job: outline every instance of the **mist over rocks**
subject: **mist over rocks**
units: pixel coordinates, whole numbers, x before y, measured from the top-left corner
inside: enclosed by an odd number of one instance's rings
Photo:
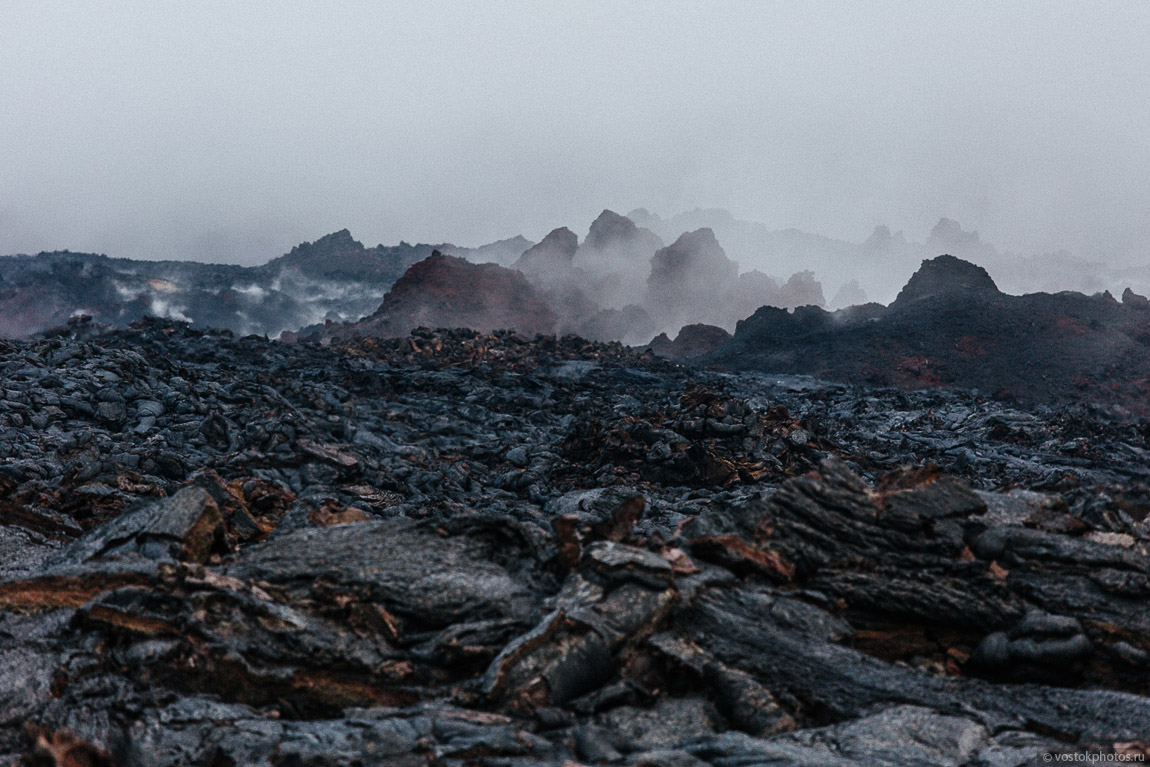
[[[738,279],[738,264],[730,260],[710,229],[704,228],[680,236],[674,243],[657,251],[652,258],[647,284],[646,304],[652,308],[657,323],[661,326],[681,326],[689,320],[715,323],[725,321],[726,306],[715,297],[726,296]]]
[[[512,261],[525,250],[534,246],[531,241],[519,236],[487,244],[476,248],[462,247],[448,243],[434,244],[411,244],[402,241],[396,246],[378,245],[368,248],[354,238],[346,228],[320,238],[314,242],[305,242],[292,248],[288,253],[261,266],[253,268],[253,272],[266,274],[268,278],[281,278],[287,273],[317,280],[329,280],[344,283],[356,282],[374,284],[392,284],[410,267],[437,252],[466,258],[477,263],[489,262],[505,264]]]
[[[723,311],[725,320],[733,317],[734,321],[723,321],[723,325],[732,330],[735,322],[749,316],[759,307],[765,305],[778,305],[782,298],[780,287],[777,280],[757,270],[753,270],[739,275],[738,280],[726,292]]]
[[[572,332],[599,340],[622,340],[631,344],[645,343],[657,332],[675,333],[686,324],[714,324],[733,331],[735,323],[765,304],[790,308],[807,304],[825,305],[821,285],[808,270],[793,275],[783,284],[755,269],[740,275],[738,264],[729,258],[712,230],[706,227],[680,234],[665,248],[657,237],[625,217],[607,209],[592,223],[589,235],[581,245],[569,228],[556,229],[514,263],[558,312],[560,332]]]
[[[684,233],[669,246],[660,248],[658,238],[624,217],[606,209],[592,224],[590,233],[581,245],[573,231],[563,226],[551,231],[540,243],[525,250],[506,271],[493,264],[484,265],[483,276],[461,263],[450,269],[426,269],[418,264],[398,281],[379,311],[362,321],[311,327],[298,334],[304,338],[349,337],[356,334],[383,337],[402,336],[418,325],[513,330],[529,335],[539,332],[577,335],[594,340],[645,344],[660,331],[676,332],[686,324],[710,323],[733,329],[736,322],[764,304],[792,306],[808,302],[824,303],[820,285],[808,271],[794,275],[783,285],[759,272],[738,275],[738,264],[728,259],[711,229]],[[455,311],[443,297],[468,301],[467,311]],[[519,280],[525,280],[535,291],[527,297]],[[405,307],[419,307],[418,311],[395,304],[401,294]],[[512,311],[503,311],[509,300]],[[471,294],[490,293],[484,298]]]
[[[632,213],[643,220],[645,225],[663,237],[673,239],[681,232],[707,228],[712,230],[730,258],[740,264],[741,270],[764,272],[784,282],[788,274],[812,270],[821,280],[848,279],[852,277],[865,277],[873,265],[862,254],[857,244],[791,228],[775,229],[766,224],[738,219],[729,211],[717,208],[705,209],[700,208],[665,218],[641,209]],[[900,263],[893,266],[892,279],[903,279],[907,271]]]
[[[526,272],[489,263],[479,264],[437,253],[409,268],[388,293],[374,314],[352,323],[331,323],[304,329],[297,338],[325,341],[358,336],[382,338],[404,337],[416,327],[464,327],[486,332],[494,330],[515,331],[529,337],[538,334],[576,335],[593,340],[621,341],[637,345],[649,340],[656,331],[656,324],[644,307],[635,304],[603,308],[586,297],[587,282],[583,271],[572,267],[560,247],[570,243],[575,236],[566,230],[525,253],[521,265],[527,266]]]
[[[253,334],[274,336],[325,321],[354,321],[374,312],[393,283],[412,265],[439,251],[485,260],[511,262],[532,243],[519,236],[477,248],[425,244],[365,247],[345,229],[294,247],[289,253],[256,267],[183,261],[139,261],[86,253],[58,252],[0,257],[0,337],[19,337],[64,324],[73,314],[91,315],[98,323],[123,326],[147,316],[187,321],[200,328],[224,328],[241,335]]]
[[[521,235],[516,236],[472,248],[447,245],[438,249],[451,255],[457,255],[476,263],[495,263],[506,266],[512,264],[524,251],[533,247],[535,243]]]
[[[346,325],[324,334],[324,338],[360,335],[383,337],[406,336],[417,327],[435,327],[468,328],[484,333],[499,329],[515,330],[529,336],[554,333],[556,318],[554,311],[520,272],[491,263],[476,264],[461,258],[445,255],[437,251],[429,257],[411,266],[389,291],[376,311],[359,322]]]
[[[804,306],[811,306],[824,307],[826,303],[821,284],[815,277],[815,272],[808,270],[804,270],[795,273],[780,287],[778,298],[774,301],[766,301],[764,304],[792,309]]]
[[[525,311],[501,312],[493,299],[485,315],[474,306],[454,316],[434,295],[427,300],[441,309],[423,315],[456,323],[462,316],[479,328],[493,328],[506,321],[527,334],[540,330],[640,345],[662,331],[676,333],[682,325],[706,321],[732,330],[736,322],[764,304],[790,307],[809,302],[823,304],[821,287],[809,272],[796,275],[783,284],[756,270],[739,276],[737,263],[727,258],[713,231],[701,229],[679,234],[666,249],[657,234],[612,211],[604,210],[593,222],[583,243],[569,227],[554,228],[538,245],[518,236],[475,248],[425,244],[366,247],[345,228],[297,247],[259,267],[172,262],[131,261],[90,254],[59,253],[0,258],[0,334],[15,338],[62,324],[74,315],[91,316],[97,324],[123,326],[148,315],[190,322],[196,328],[224,328],[241,335],[256,334],[291,339],[358,322],[376,313],[388,293],[410,268],[437,253],[460,256],[473,263],[492,263],[520,271],[537,292],[527,303],[541,313],[534,319]],[[372,319],[373,332],[406,334],[413,311],[395,325]],[[498,271],[486,270],[486,282],[469,286],[468,290],[494,289],[497,297],[507,292],[491,283]],[[447,273],[433,281],[441,294],[446,288]],[[471,278],[465,269],[448,270],[462,281]],[[510,274],[499,277],[509,286]]]
[[[0,258],[0,336],[19,337],[65,323],[74,313],[98,316],[103,323],[123,325],[147,315],[185,319],[194,308],[215,324],[224,327],[244,313],[255,322],[281,314],[295,315],[300,311],[294,300],[283,294],[272,295],[268,304],[237,286],[246,289],[250,272],[242,267],[184,262],[155,262],[142,269],[140,263],[94,254],[63,251],[28,256],[22,255]]]
[[[411,246],[404,242],[394,248],[377,247],[368,249],[359,241],[353,238],[349,230],[343,229],[324,236],[313,242],[304,242],[294,247],[286,254],[270,261],[258,269],[269,274],[278,274],[287,270],[312,279],[348,279],[367,280],[375,275],[394,281],[410,265],[430,255],[433,247],[425,245]]]
[[[586,259],[593,259],[596,255],[609,254],[613,251],[626,255],[637,252],[652,251],[662,247],[664,243],[656,234],[647,228],[636,225],[633,219],[605,208],[592,223],[583,244],[584,251],[580,257]]]
[[[978,232],[964,230],[960,223],[943,216],[932,229],[925,243],[929,249],[939,249],[949,252],[958,252],[969,258],[979,253],[990,254],[994,252],[993,248],[982,241]]]
[[[856,279],[852,279],[840,287],[828,304],[828,308],[835,310],[868,303],[868,298],[866,293],[861,287]]]
[[[586,272],[572,265],[579,247],[578,236],[566,227],[560,227],[548,233],[540,243],[526,250],[510,267],[520,271],[536,289],[541,297],[553,308],[558,318],[554,331],[560,334],[576,333],[585,337],[600,340],[620,340],[629,335],[630,326],[623,319],[618,309],[604,309],[589,296],[595,291]]]
[[[640,303],[646,289],[646,281],[650,271],[650,260],[664,244],[663,240],[648,229],[636,226],[633,221],[610,210],[604,210],[592,223],[588,234],[575,256],[573,265],[587,273],[589,297],[601,306],[620,307],[629,303]]]
[[[537,244],[528,248],[511,264],[510,268],[520,271],[530,278],[540,280],[546,280],[563,277],[572,267],[573,260],[579,247],[578,236],[566,227],[561,227],[551,231]]]
[[[646,309],[636,304],[628,304],[620,309],[612,308],[602,309],[571,326],[574,334],[588,339],[606,341],[620,341],[631,346],[639,346],[655,334],[657,327],[655,321]]]
[[[89,254],[58,253],[0,258],[0,334],[16,337],[66,322],[72,315],[88,315],[98,323],[122,326],[148,315],[191,322],[197,328],[220,327],[242,335],[254,333],[292,338],[332,332],[374,314],[403,273],[437,251],[473,262],[497,264],[521,273],[536,293],[524,306],[533,306],[541,313],[534,319],[525,311],[504,312],[491,301],[486,315],[473,306],[460,316],[442,308],[424,316],[453,324],[463,316],[477,327],[492,328],[511,322],[527,335],[537,330],[642,346],[662,332],[673,339],[683,326],[702,323],[733,331],[762,307],[828,306],[823,285],[837,285],[829,308],[841,309],[885,297],[896,306],[932,294],[934,283],[974,298],[1015,291],[1020,284],[1082,284],[1098,287],[1119,280],[1119,273],[1061,253],[1026,258],[1000,252],[952,219],[941,217],[924,245],[880,223],[863,243],[849,243],[795,230],[777,230],[740,220],[725,210],[697,210],[666,218],[642,209],[631,211],[639,223],[608,209],[597,215],[582,243],[570,227],[555,228],[537,246],[520,235],[476,248],[422,244],[367,247],[344,229],[294,247],[290,252],[259,267],[170,262],[140,262]],[[925,248],[945,246],[953,258],[972,265],[966,277],[956,272],[934,277],[929,268],[916,276],[901,298],[897,290],[922,262]],[[1113,293],[1130,290],[1130,306],[1150,288],[1150,271],[1125,270]],[[372,320],[372,332],[404,334],[415,312],[393,325]],[[497,295],[506,295],[511,276],[501,275]],[[446,288],[442,278],[434,289],[442,294]],[[443,302],[430,294],[430,305]]]
[[[892,235],[890,228],[884,224],[878,224],[874,229],[869,237],[864,241],[863,246],[870,250],[880,252],[892,252],[905,247],[907,243],[904,232],[900,230]]]
[[[1018,253],[994,245],[952,218],[941,216],[920,240],[880,222],[862,241],[852,241],[794,228],[777,228],[764,223],[742,219],[721,208],[701,208],[666,217],[638,208],[627,215],[670,242],[682,232],[711,227],[730,258],[746,270],[759,270],[772,275],[785,275],[807,270],[814,272],[822,283],[833,287],[856,280],[869,299],[888,304],[921,261],[945,252],[984,267],[1005,293],[1018,294],[1072,290],[1089,294],[1109,289],[1117,296],[1127,286],[1142,294],[1150,293],[1150,267],[1108,263],[1101,253],[1057,251],[1038,253]]]

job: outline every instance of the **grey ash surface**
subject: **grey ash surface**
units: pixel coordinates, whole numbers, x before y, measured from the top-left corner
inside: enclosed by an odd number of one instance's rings
[[[1150,559],[1147,555],[1147,424],[1084,408],[1021,408],[957,391],[864,390],[813,380],[691,370],[608,343],[423,329],[405,339],[344,341],[327,348],[196,331],[178,323],[147,321],[125,331],[73,328],[25,342],[0,342],[0,764],[237,765],[416,765],[610,763],[637,765],[1025,765],[1052,751],[1142,752],[1150,741]]]

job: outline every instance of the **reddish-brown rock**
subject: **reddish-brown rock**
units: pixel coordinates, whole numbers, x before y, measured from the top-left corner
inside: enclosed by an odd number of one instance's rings
[[[416,327],[466,327],[484,333],[499,329],[515,330],[529,336],[554,333],[556,315],[550,304],[541,297],[521,273],[492,263],[478,264],[436,252],[432,256],[410,267],[387,294],[378,310],[366,319],[324,333],[330,337],[348,337],[358,335],[383,337],[404,336]]]

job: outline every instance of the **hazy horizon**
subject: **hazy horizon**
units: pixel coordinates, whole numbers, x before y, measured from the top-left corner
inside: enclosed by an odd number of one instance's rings
[[[599,211],[644,207],[665,217],[696,208],[726,208],[740,219],[861,243],[879,223],[920,243],[944,215],[1002,249],[1028,255],[1066,249],[1086,259],[1137,265],[1150,263],[1150,147],[1143,135],[1150,116],[1143,80],[1150,67],[1150,5],[1133,1],[1097,5],[1045,2],[966,7],[940,3],[776,3],[490,4],[356,3],[313,5],[198,3],[179,7],[123,2],[102,5],[9,1],[0,28],[0,97],[7,108],[0,135],[0,254],[66,249],[130,257],[260,264],[300,243],[346,227],[363,243],[445,242],[471,247],[520,234],[536,242],[553,227],[568,226],[582,235]]]

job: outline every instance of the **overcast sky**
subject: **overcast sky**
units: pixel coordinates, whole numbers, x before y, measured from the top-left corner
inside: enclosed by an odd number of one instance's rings
[[[474,245],[520,233],[534,240],[561,224],[581,233],[605,206],[623,213],[640,205],[665,215],[696,207],[726,207],[742,218],[859,241],[879,222],[921,241],[940,216],[949,216],[1003,248],[1029,253],[1061,249],[1133,263],[1150,263],[1150,2],[708,2],[256,3],[59,2],[0,0],[0,254],[64,248],[140,258],[177,258],[258,263],[343,226],[364,242],[443,241]]]

